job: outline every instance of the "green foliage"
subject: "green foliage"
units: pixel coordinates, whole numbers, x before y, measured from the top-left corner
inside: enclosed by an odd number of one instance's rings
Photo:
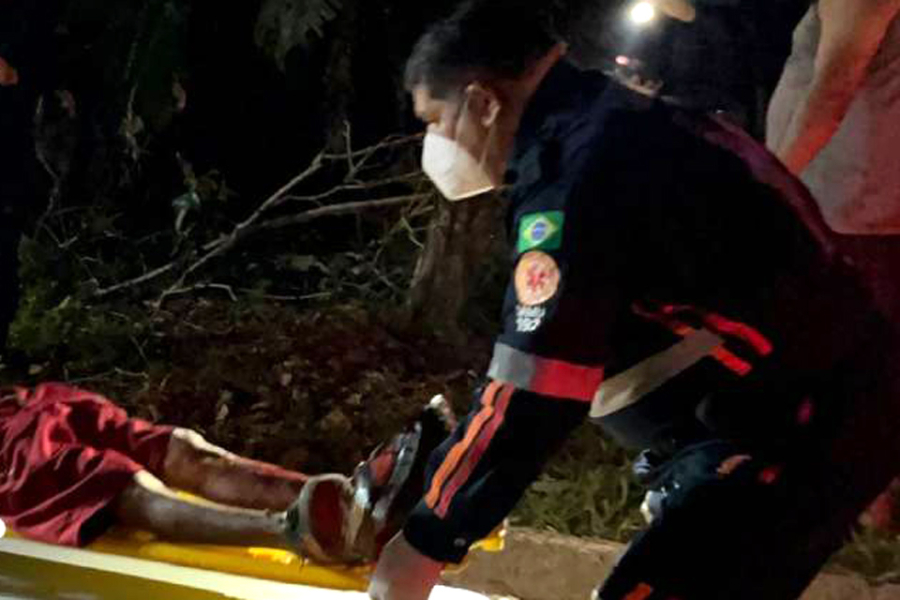
[[[25,284],[17,317],[11,328],[10,346],[36,365],[50,365],[50,370],[41,376],[68,377],[119,369],[141,369],[146,366],[150,331],[150,316],[143,306],[124,303],[116,305],[90,306],[84,302],[84,296],[92,291],[89,283],[80,283],[83,271],[75,260],[57,247],[26,238],[20,252],[22,259],[21,275]],[[123,267],[113,261],[108,267],[112,270]]]
[[[106,311],[87,307],[73,297],[68,297],[54,307],[45,310],[36,295],[29,294],[25,299],[12,330],[13,347],[32,359],[33,364],[51,364],[51,372],[42,374],[56,377],[91,374],[118,369],[144,368],[143,336],[146,331],[146,315],[120,313],[112,314]]]
[[[305,46],[310,42],[313,32],[320,38],[324,37],[324,26],[336,18],[342,6],[342,0],[264,0],[260,11],[255,30],[255,38],[257,46],[283,69],[285,58],[292,48],[299,45]]]
[[[134,39],[132,51],[132,62],[129,66],[131,71],[127,75],[132,86],[129,110],[142,116],[151,132],[160,132],[166,129],[179,109],[179,101],[174,86],[185,73],[187,52],[185,45],[189,3],[183,1],[165,0],[155,0],[140,24],[142,34]]]
[[[515,512],[514,522],[526,526],[551,529],[560,533],[625,541],[645,525],[638,509],[644,492],[633,480],[630,468],[631,456],[601,435],[595,426],[584,425],[552,461],[540,479],[531,488]]]

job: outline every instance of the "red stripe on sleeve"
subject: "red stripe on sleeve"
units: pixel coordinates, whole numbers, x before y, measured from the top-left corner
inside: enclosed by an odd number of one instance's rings
[[[544,395],[587,402],[593,401],[595,395],[603,380],[605,370],[601,367],[585,367],[557,360],[543,359],[536,361],[534,374],[529,387],[530,391]]]

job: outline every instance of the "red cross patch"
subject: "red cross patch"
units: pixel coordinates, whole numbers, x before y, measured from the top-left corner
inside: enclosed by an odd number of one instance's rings
[[[558,266],[552,257],[545,253],[538,251],[533,251],[525,254],[521,258],[515,272],[514,280],[517,297],[520,303],[525,306],[534,306],[545,303],[555,295],[559,287],[561,276]]]

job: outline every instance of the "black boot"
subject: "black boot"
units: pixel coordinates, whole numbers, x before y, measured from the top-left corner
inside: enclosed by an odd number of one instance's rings
[[[423,410],[421,414],[407,429],[373,451],[369,458],[358,466],[352,479],[355,490],[355,501],[370,506],[370,516],[375,555],[402,528],[408,515],[423,496],[427,464],[431,455],[448,437],[456,426],[456,419],[448,402],[443,396],[436,396]]]
[[[405,430],[374,450],[368,459],[357,467],[351,479],[338,475],[325,475],[309,478],[297,500],[286,513],[285,536],[299,553],[321,564],[357,564],[374,562],[384,545],[402,528],[407,516],[424,493],[426,466],[432,453],[449,435],[457,423],[448,402],[439,395],[427,405],[416,420]]]

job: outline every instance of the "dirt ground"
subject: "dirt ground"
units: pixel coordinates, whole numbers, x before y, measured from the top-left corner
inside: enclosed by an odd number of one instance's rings
[[[390,314],[377,316],[353,304],[303,312],[269,303],[249,310],[222,302],[201,301],[174,307],[157,322],[170,366],[124,382],[120,379],[82,384],[108,393],[135,414],[159,422],[196,428],[214,442],[236,452],[307,472],[346,471],[360,462],[374,446],[399,431],[434,394],[444,393],[461,412],[468,406],[473,388],[487,367],[489,341],[474,341],[462,352],[433,340],[404,334]]]

